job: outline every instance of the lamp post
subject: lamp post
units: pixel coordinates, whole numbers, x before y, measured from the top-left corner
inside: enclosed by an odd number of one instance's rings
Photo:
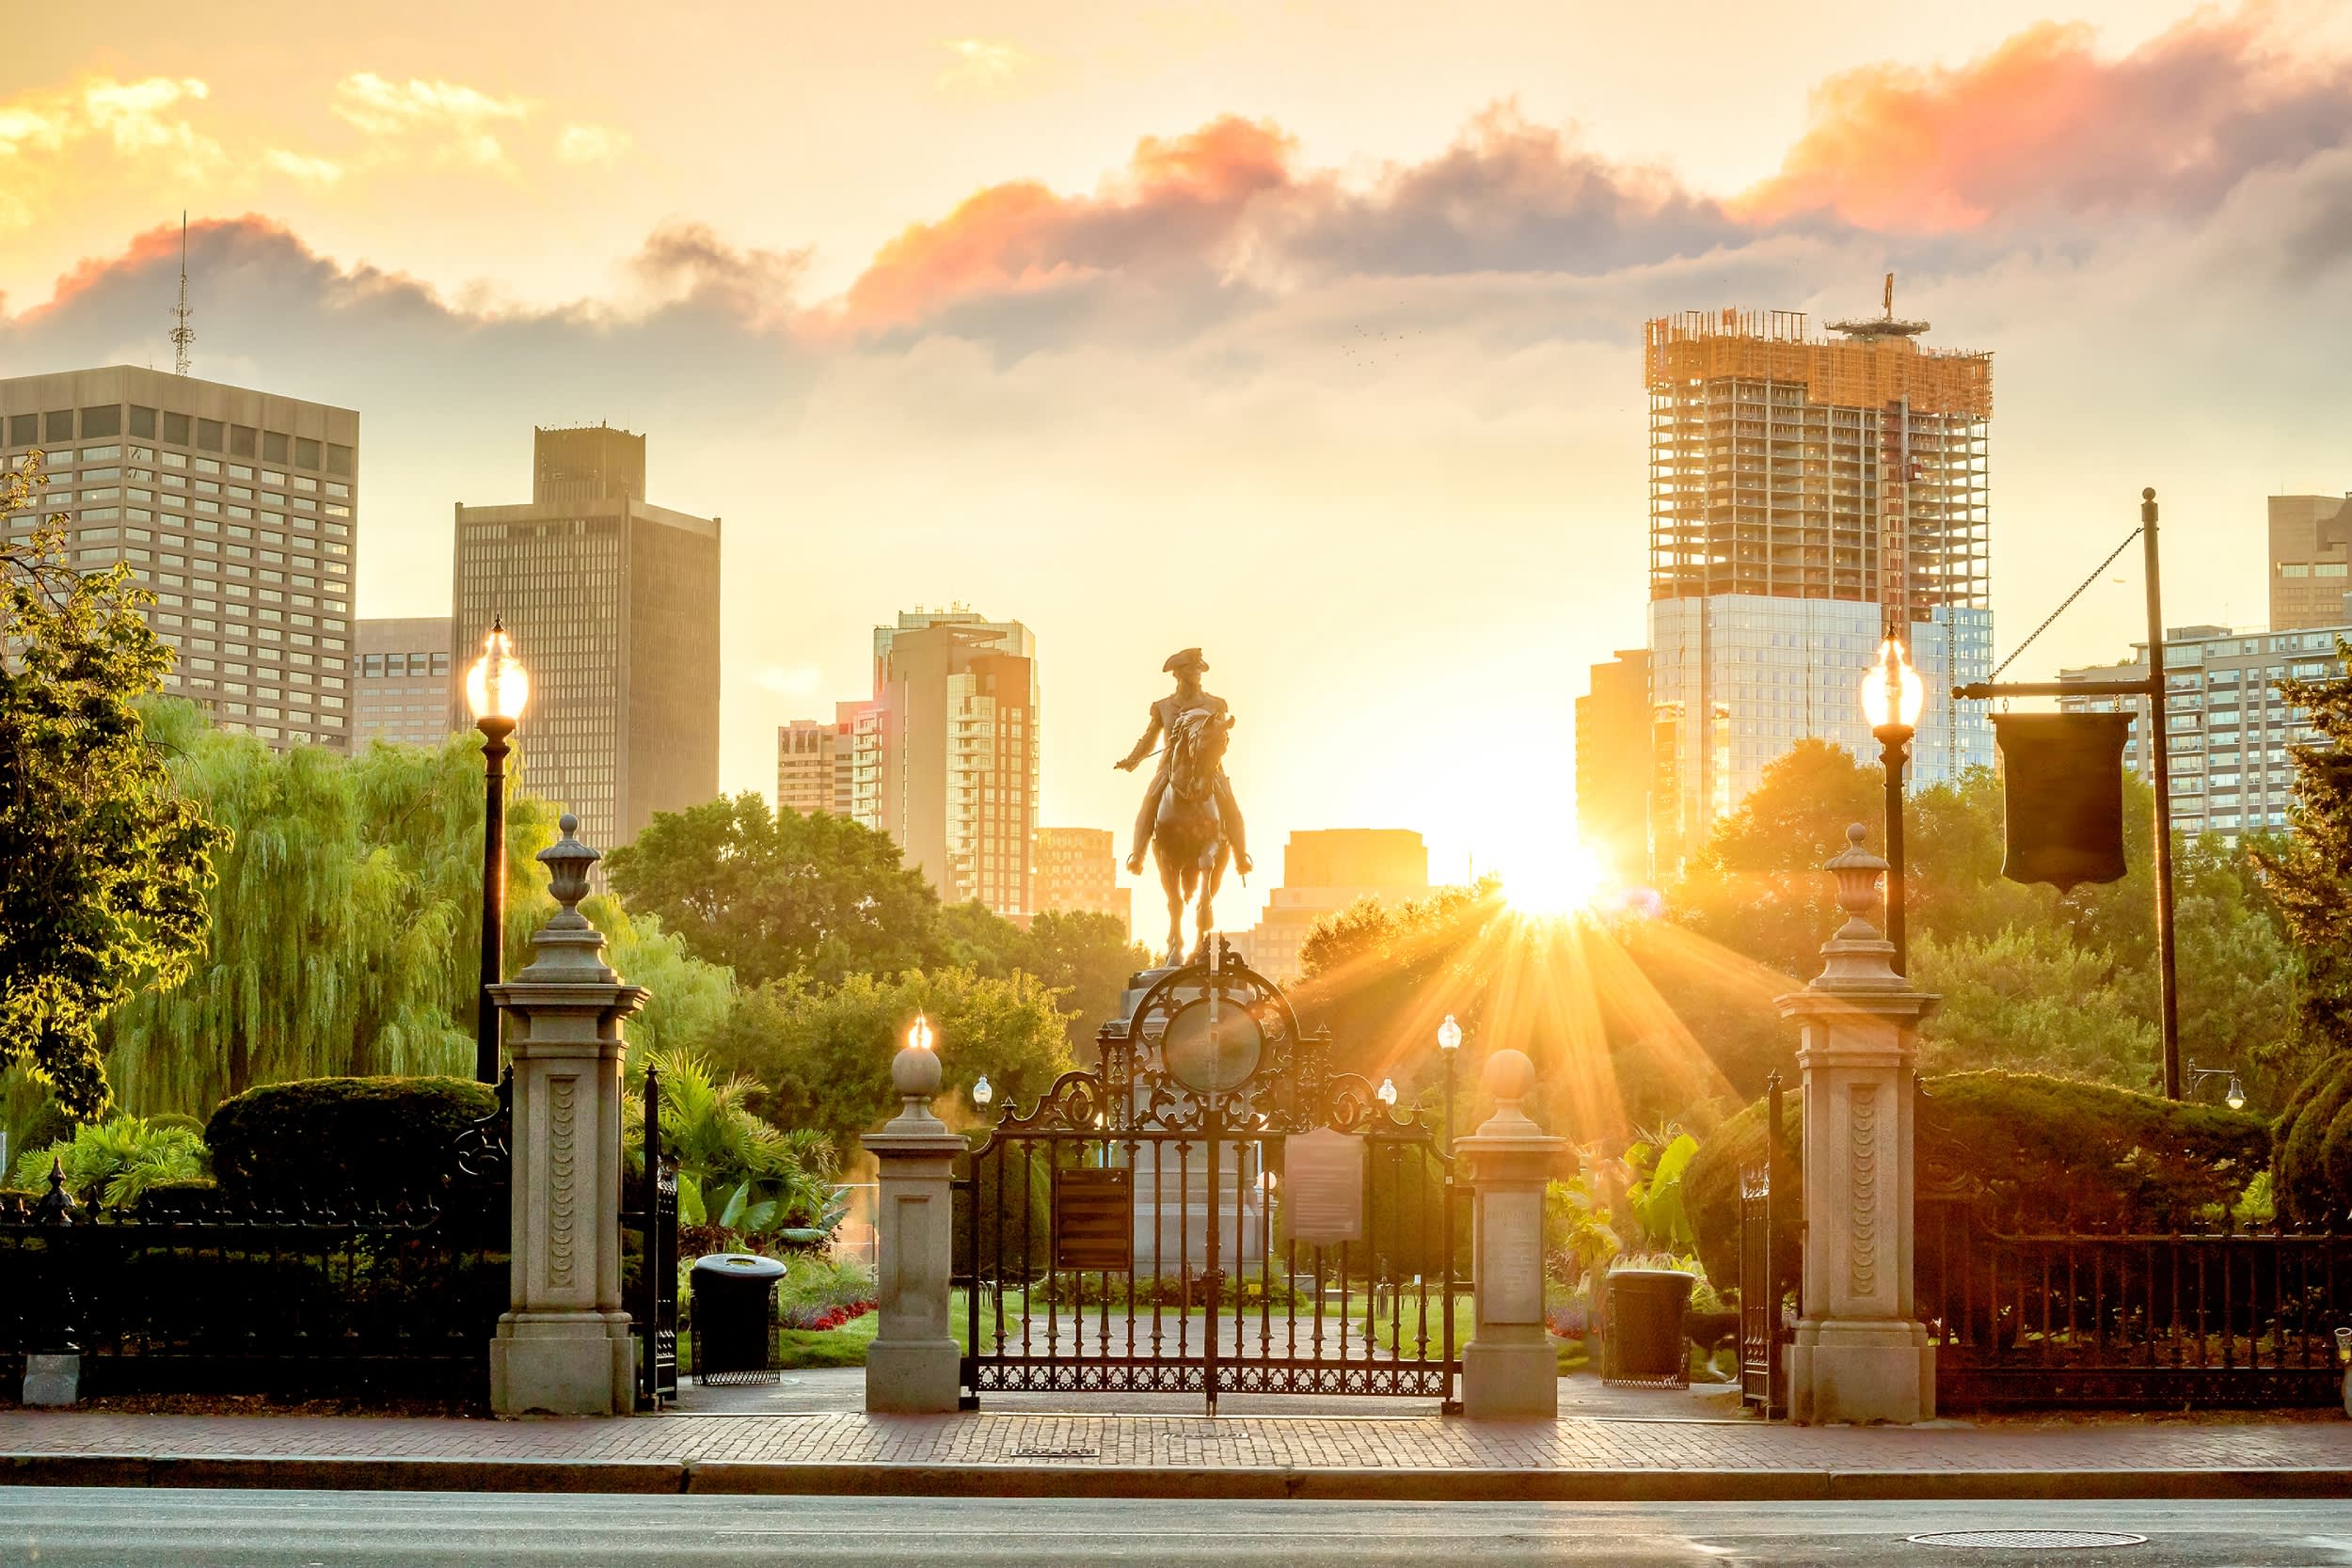
[[[485,639],[483,657],[469,669],[466,683],[468,704],[485,738],[485,802],[476,1071],[478,1081],[490,1084],[499,1078],[501,1015],[490,990],[502,980],[502,947],[505,892],[504,762],[510,752],[508,743],[529,698],[529,674],[514,655],[512,638],[496,619]]]
[[[993,1101],[994,1095],[993,1086],[984,1073],[977,1077],[971,1088],[970,1097],[975,1106],[984,1112]]]
[[[1882,748],[1885,795],[1884,812],[1887,869],[1885,888],[1886,936],[1893,947],[1892,967],[1898,974],[1907,974],[1907,945],[1904,912],[1903,777],[1908,750],[1924,701],[1924,685],[1909,660],[1901,640],[1891,635],[1883,639],[1878,658],[1865,675],[1861,690],[1864,711]]]
[[[2233,1111],[2242,1110],[2248,1101],[2236,1069],[2201,1068],[2192,1061],[2186,1065],[2189,1092],[2193,1095],[2203,1080],[2209,1077],[2227,1077],[2227,1085],[2224,1096],[2224,1103]]]
[[[1444,1147],[1450,1160],[1454,1151],[1454,1136],[1456,1064],[1464,1033],[1453,1014],[1447,1013],[1437,1033],[1437,1039],[1444,1065]]]

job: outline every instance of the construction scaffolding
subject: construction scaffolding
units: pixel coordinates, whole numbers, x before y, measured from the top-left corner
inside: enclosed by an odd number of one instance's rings
[[[1890,627],[1924,619],[1938,606],[1985,607],[1989,594],[1989,423],[1992,411],[1990,354],[1924,348],[1915,339],[1928,325],[1892,317],[1891,284],[1886,316],[1834,325],[1839,339],[1810,337],[1804,312],[1686,311],[1645,325],[1645,378],[1650,397],[1650,588],[1653,600],[1735,594],[1881,602]]]

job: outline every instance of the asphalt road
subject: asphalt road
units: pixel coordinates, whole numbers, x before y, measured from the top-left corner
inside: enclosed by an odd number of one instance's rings
[[[954,1565],[1282,1564],[1286,1568],[1359,1568],[1365,1564],[1849,1565],[1852,1567],[2085,1563],[2137,1568],[2352,1565],[2352,1503],[2010,1503],[1570,1505],[1151,1502],[678,1497],[0,1488],[0,1565],[137,1565],[141,1568],[370,1568],[707,1563]],[[1985,1528],[2100,1530],[2146,1535],[2147,1543],[2093,1550],[1932,1547],[1905,1539],[1926,1531]]]

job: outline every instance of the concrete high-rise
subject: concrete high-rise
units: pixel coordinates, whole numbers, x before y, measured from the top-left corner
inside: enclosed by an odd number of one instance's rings
[[[1650,400],[1650,671],[1653,875],[1670,875],[1758,782],[1765,768],[1804,737],[1830,738],[1867,759],[1877,755],[1857,695],[1864,669],[1886,635],[1903,639],[1929,693],[1912,752],[1914,784],[1941,781],[1994,761],[1990,728],[1980,705],[1951,703],[1950,687],[1990,675],[1988,443],[1992,411],[1991,356],[1923,347],[1927,324],[1894,318],[1885,316],[1831,324],[1836,339],[1811,336],[1801,312],[1690,312],[1647,323],[1644,374]]]
[[[1037,824],[1040,748],[1035,637],[1019,622],[993,623],[967,610],[907,611],[873,632],[874,696],[870,704],[852,706],[852,815],[859,823],[889,833],[909,865],[920,868],[948,904],[977,900],[1001,916],[1023,918],[1032,911],[1031,842]]]
[[[278,749],[309,742],[343,752],[350,749],[351,607],[356,551],[358,415],[350,409],[141,368],[113,367],[0,379],[0,461],[21,468],[30,449],[42,450],[47,484],[34,507],[8,521],[8,532],[21,542],[51,515],[64,515],[67,557],[84,571],[126,560],[155,596],[149,622],[178,655],[166,689],[201,703],[221,727],[253,734]]]
[[[453,626],[448,616],[403,618],[365,618],[358,620],[353,692],[356,744],[378,738],[396,743],[438,746],[453,731],[453,714],[463,700],[453,655]]]
[[[1578,839],[1583,847],[1620,882],[1634,883],[1646,878],[1650,862],[1648,817],[1650,778],[1645,760],[1650,740],[1649,658],[1646,649],[1619,650],[1610,663],[1591,666],[1588,691],[1575,702],[1575,770]]]
[[[1033,855],[1035,912],[1095,912],[1118,917],[1123,928],[1131,927],[1131,903],[1128,891],[1116,885],[1116,837],[1110,830],[1042,827],[1037,830]]]
[[[1419,832],[1394,829],[1334,829],[1294,832],[1285,845],[1283,884],[1272,891],[1258,925],[1245,936],[1233,940],[1234,948],[1251,967],[1279,983],[1288,984],[1301,975],[1301,950],[1316,921],[1368,898],[1393,905],[1425,894],[1429,887],[1427,848]]]
[[[721,523],[645,502],[645,437],[603,426],[534,431],[532,500],[525,505],[456,506],[453,594],[457,663],[469,665],[493,617],[501,617],[532,678],[532,699],[517,733],[527,787],[579,816],[582,839],[603,849],[631,841],[657,812],[675,812],[718,794]]]
[[[2344,496],[2275,496],[2268,498],[2268,607],[2270,630],[2282,631],[2352,624],[2352,491]]]
[[[848,817],[850,814],[850,756],[853,736],[852,723],[840,719],[832,721],[797,719],[777,729],[777,810],[790,809],[803,816],[823,813]]]

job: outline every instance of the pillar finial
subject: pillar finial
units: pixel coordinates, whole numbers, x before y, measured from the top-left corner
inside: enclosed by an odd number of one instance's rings
[[[1889,862],[1865,848],[1866,828],[1858,823],[1849,826],[1847,847],[1823,864],[1836,880],[1837,903],[1848,918],[1821,948],[1825,967],[1812,983],[1813,989],[1827,990],[1905,990],[1909,983],[1892,968],[1893,945],[1871,918],[1881,908],[1880,879],[1889,871]]]
[[[535,858],[548,868],[550,893],[560,907],[534,939],[535,959],[515,978],[529,982],[578,980],[608,984],[619,978],[601,959],[606,939],[578,908],[590,890],[590,870],[603,857],[578,838],[578,816],[565,812],[559,820],[562,837]]]

